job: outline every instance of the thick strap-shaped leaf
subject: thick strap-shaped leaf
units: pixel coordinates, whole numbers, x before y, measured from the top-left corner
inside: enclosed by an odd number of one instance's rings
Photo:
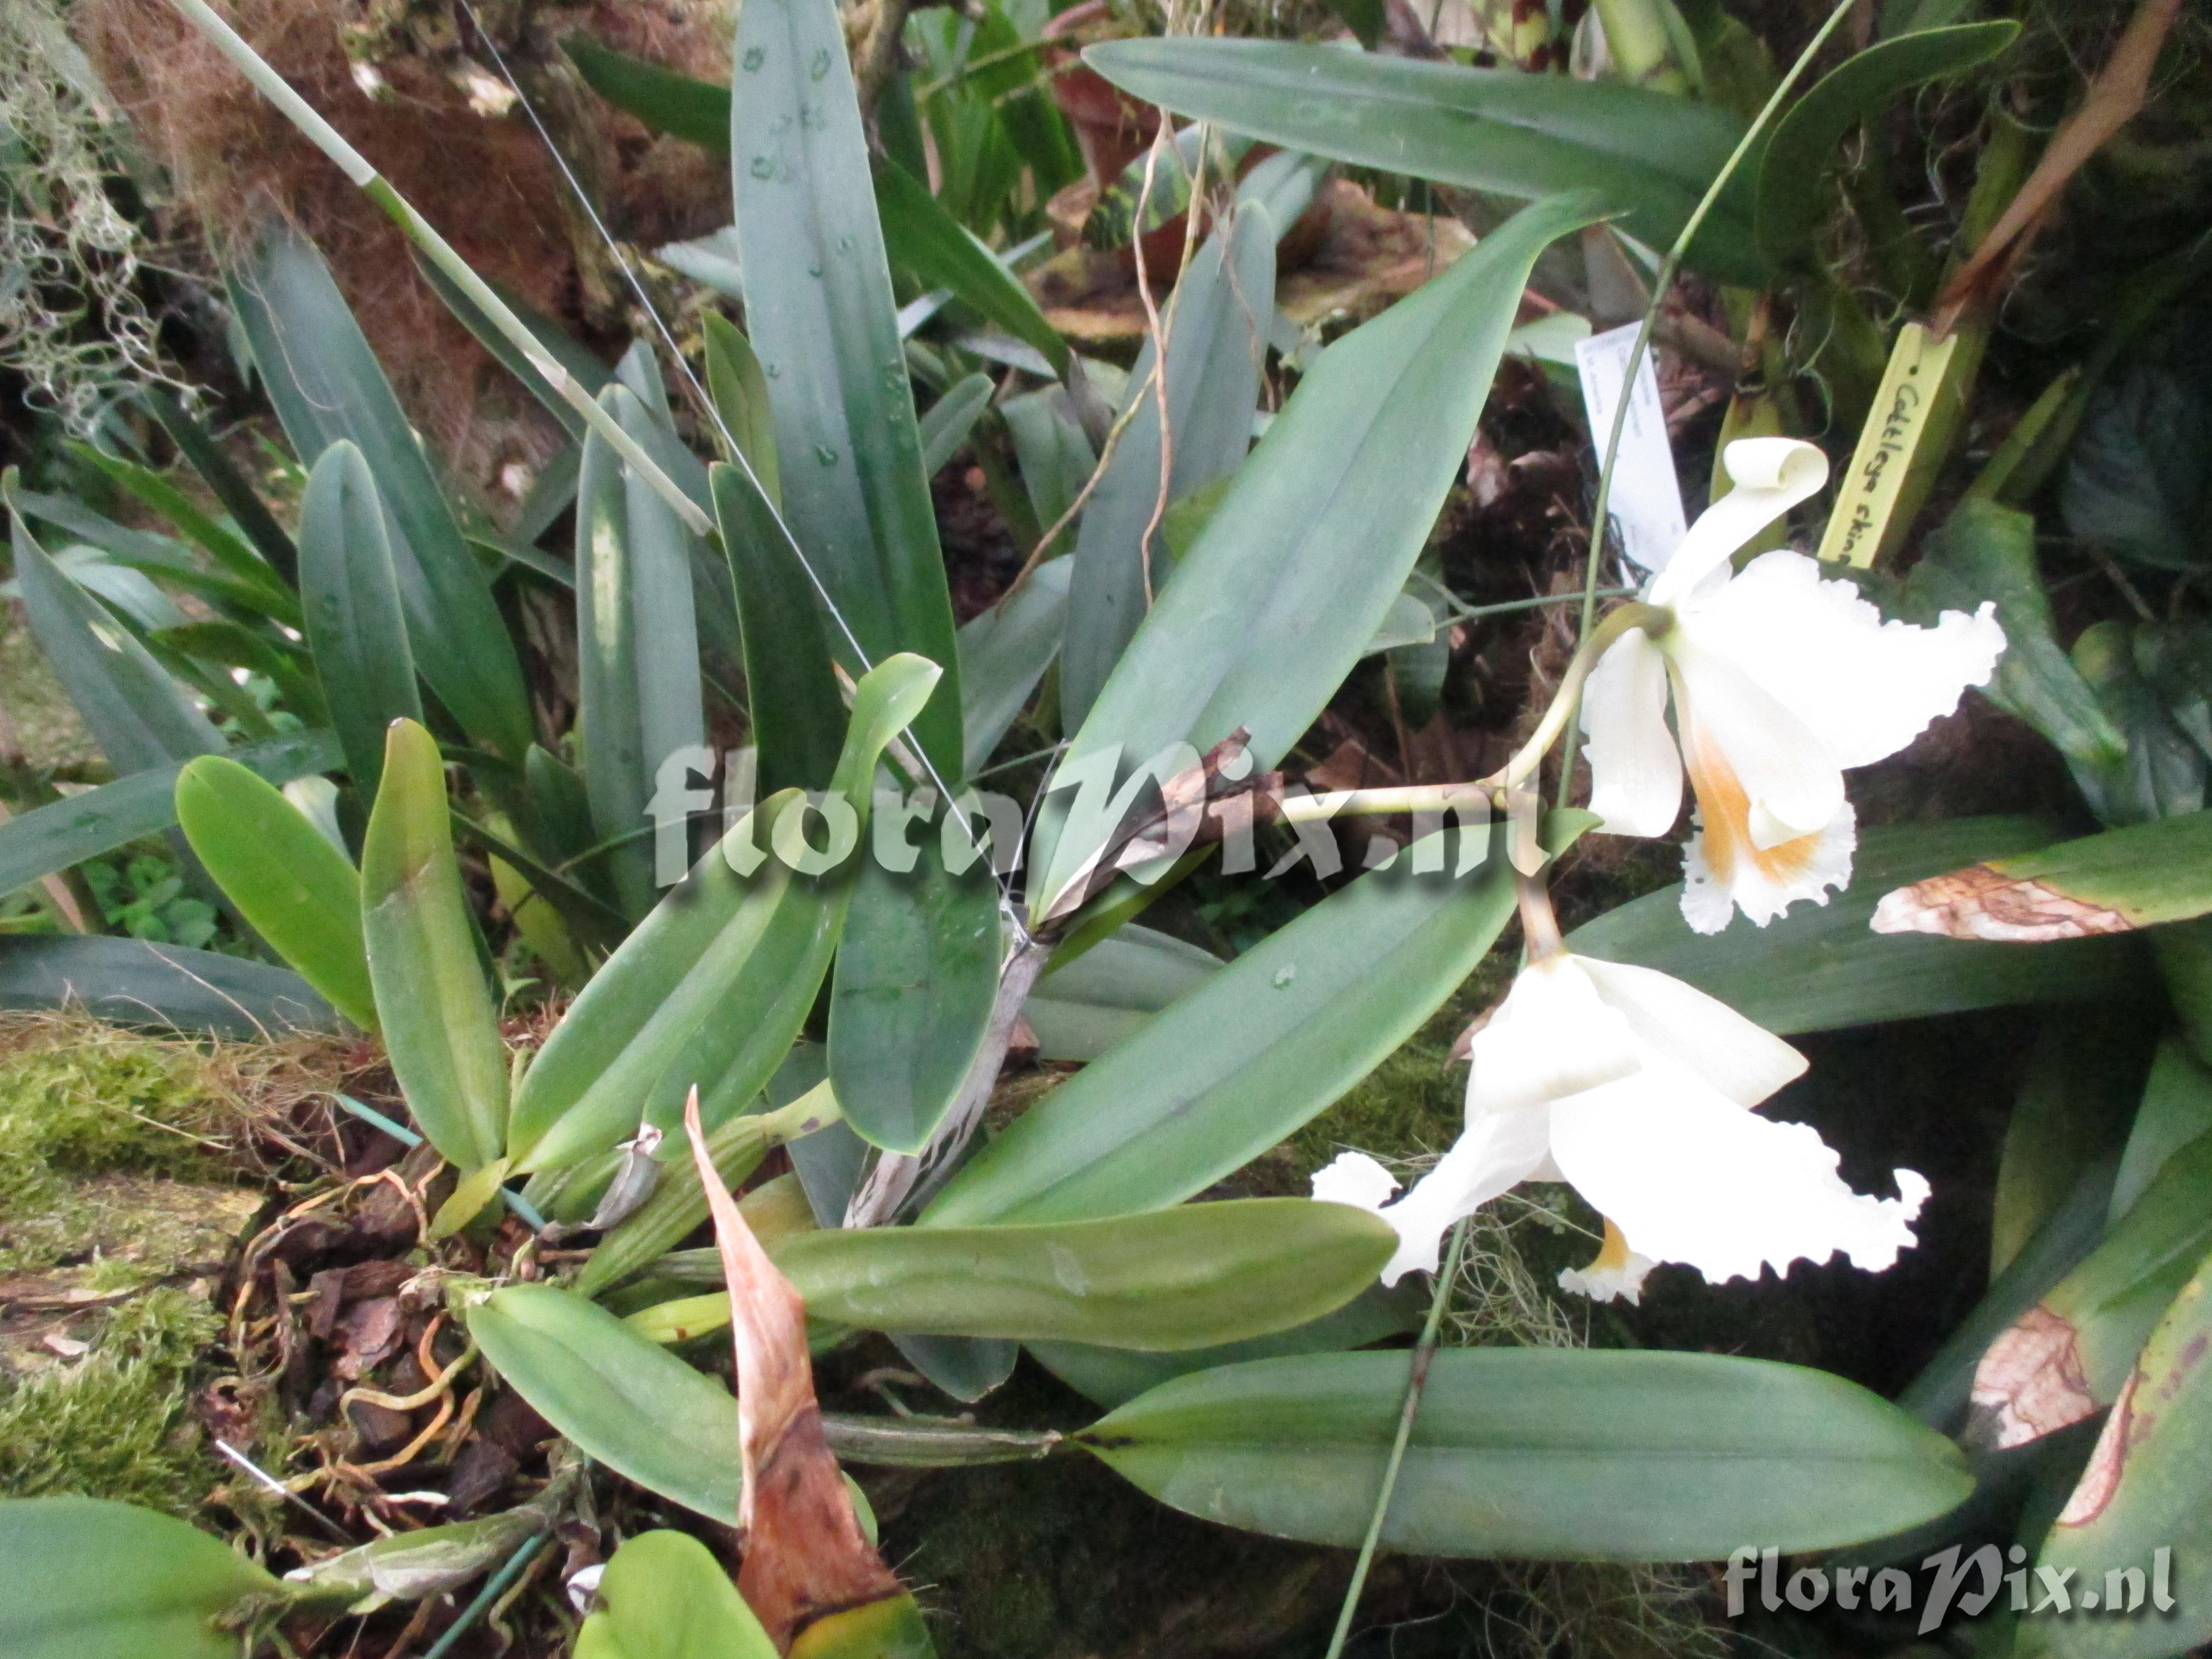
[[[955,1176],[921,1219],[925,1227],[1068,1221],[1161,1208],[1198,1193],[1281,1140],[1332,1103],[1408,1037],[1480,961],[1512,911],[1514,884],[1502,823],[1490,831],[1483,866],[1464,879],[1406,873],[1403,868],[1368,872],[1237,958],[1027,1111]],[[1553,818],[1546,842],[1556,850],[1586,814]]]
[[[638,1534],[623,1542],[609,1562],[597,1589],[597,1605],[577,1637],[574,1659],[777,1659],[775,1644],[740,1595],[727,1571],[706,1546],[684,1533],[663,1529]]]
[[[1437,1353],[1381,1535],[1383,1547],[1412,1554],[1573,1559],[1721,1559],[1752,1539],[1792,1553],[1876,1537],[1943,1514],[1972,1489],[1960,1452],[1942,1437],[1859,1386],[1818,1370],[1717,1355],[1648,1352],[1484,1349]],[[1208,1519],[1264,1533],[1343,1547],[1358,1545],[1369,1523],[1406,1393],[1407,1356],[1376,1352],[1263,1359],[1182,1377],[1137,1398],[1077,1437],[1111,1467],[1160,1500]]]
[[[301,509],[299,564],[307,631],[348,769],[364,794],[373,799],[381,775],[386,731],[395,719],[422,720],[422,712],[385,509],[368,465],[352,441],[334,441],[313,465]]]
[[[10,501],[10,522],[17,577],[30,627],[49,665],[118,775],[125,775],[226,749],[224,739],[178,685],[115,617],[60,570],[39,544]]]
[[[1869,830],[1861,836],[1851,886],[1821,906],[1803,906],[1759,930],[1740,922],[1718,935],[1694,934],[1681,918],[1678,886],[1635,900],[1577,929],[1568,942],[1577,952],[1660,969],[1716,996],[1766,1029],[1784,1035],[2017,1003],[2091,1002],[2143,994],[2154,983],[2145,952],[2126,938],[2100,938],[2027,947],[1915,934],[1877,935],[1868,926],[1880,896],[1898,886],[1983,857],[2008,857],[2050,844],[2055,827],[2037,819],[1991,817]]]
[[[507,1060],[453,852],[446,782],[437,746],[427,730],[411,721],[398,721],[390,729],[383,778],[364,838],[362,870],[362,929],[386,1051],[415,1121],[436,1149],[465,1174],[500,1157],[507,1112]]]
[[[735,466],[716,465],[710,473],[718,524],[737,598],[755,740],[759,750],[759,788],[765,795],[789,787],[822,787],[834,769],[840,747],[842,715],[828,635],[830,628],[788,531],[754,480]]]
[[[1037,348],[1058,374],[1066,375],[1070,355],[1066,342],[1044,317],[1027,288],[913,175],[894,161],[879,157],[874,166],[875,195],[889,255],[925,288],[945,288],[1007,333]]]
[[[0,938],[0,1009],[79,1008],[111,1023],[263,1041],[295,1032],[335,1031],[341,1029],[337,1014],[305,981],[289,970],[223,954],[123,938],[18,936]]]
[[[483,574],[372,350],[314,247],[281,226],[269,233],[251,267],[231,280],[228,291],[266,389],[301,461],[312,467],[331,444],[344,437],[358,446],[381,496],[403,610],[417,666],[434,692],[476,743],[519,762],[532,738],[530,706],[515,649]]]
[[[185,765],[175,787],[177,818],[203,864],[250,925],[338,1011],[364,1030],[375,1031],[379,1023],[363,941],[360,876],[351,863],[276,788],[234,760],[206,756]]]
[[[9,1565],[0,1580],[0,1650],[15,1659],[235,1659],[241,1649],[239,1633],[217,1621],[262,1602],[279,1605],[288,1594],[283,1584],[221,1540],[181,1520],[134,1505],[76,1496],[0,1502],[0,1556]]]
[[[1060,766],[1063,774],[1105,763],[1126,775],[1184,740],[1203,753],[1243,726],[1257,766],[1272,766],[1310,725],[1358,659],[1407,579],[1460,471],[1531,264],[1547,245],[1596,216],[1595,201],[1585,197],[1548,201],[1520,212],[1434,281],[1330,347],[1306,374],[1124,652]],[[1030,885],[1031,915],[1042,916],[1097,848],[1057,835],[1065,796],[1048,800],[1038,826],[1046,879]]]
[[[705,720],[690,564],[692,537],[666,503],[628,470],[595,433],[585,439],[579,485],[575,537],[579,716],[582,768],[596,835],[607,841],[642,830],[661,769],[672,756],[704,748]],[[623,908],[635,920],[654,902],[653,848],[649,842],[633,842],[610,854],[606,863]],[[601,394],[600,405],[634,438],[645,442],[654,428],[651,414],[627,387],[614,385]]]
[[[1713,106],[1610,81],[1583,81],[1274,41],[1156,39],[1112,41],[1087,49],[1084,60],[1105,78],[1146,101],[1290,148],[1379,169],[1525,199],[1588,186],[1598,190],[1628,232],[1653,247],[1670,246],[1744,132],[1742,120]],[[1765,279],[1751,228],[1752,168],[1724,191],[1689,251],[1688,264],[1722,282],[1755,285]]]
[[[1277,225],[1265,209],[1246,204],[1208,239],[1177,282],[1165,369],[1169,429],[1173,447],[1167,495],[1170,504],[1235,471],[1247,453],[1273,306]],[[1063,726],[1080,726],[1146,613],[1149,599],[1168,585],[1171,568],[1164,535],[1152,523],[1159,502],[1162,437],[1158,389],[1148,383],[1157,356],[1149,339],[1132,370],[1127,397],[1138,404],[1081,518],[1060,682]],[[1143,540],[1149,527],[1154,538],[1148,558]]]
[[[725,837],[728,849],[756,849],[763,860],[750,876],[740,876],[720,846],[662,899],[578,997],[524,1078],[508,1128],[509,1150],[520,1171],[562,1169],[635,1134],[641,1118],[667,1129],[679,1122],[684,1093],[696,1085],[709,1128],[750,1103],[789,1051],[830,963],[852,890],[853,860],[818,876],[799,875],[769,852],[770,831],[796,796],[772,797]],[[860,681],[844,749],[830,787],[853,810],[855,835],[866,835],[875,766],[887,742],[913,719],[937,680],[933,665],[904,654],[888,660]]]
[[[868,164],[838,10],[830,0],[757,0],[739,15],[730,146],[750,337],[770,383],[782,472],[783,509],[792,533],[871,662],[908,650],[939,664],[945,678],[916,724],[915,738],[947,779],[963,765],[955,629]],[[863,666],[835,629],[830,642],[855,673]]]
[[[186,762],[160,766],[37,808],[0,826],[0,892],[7,892],[43,877],[173,827],[177,821],[174,797],[176,781]],[[329,731],[286,733],[229,750],[229,757],[275,786],[336,769],[343,763],[337,743]]]

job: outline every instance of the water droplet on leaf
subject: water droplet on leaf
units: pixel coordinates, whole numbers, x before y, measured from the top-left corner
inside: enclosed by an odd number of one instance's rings
[[[772,158],[765,155],[755,156],[750,166],[751,175],[758,179],[768,179],[774,178],[775,166]]]
[[[747,49],[743,57],[742,62],[744,69],[749,72],[759,70],[765,59],[765,49],[759,46],[755,46]]]
[[[825,47],[817,50],[810,62],[810,75],[812,81],[819,82],[828,74],[830,65],[830,54]]]
[[[1271,983],[1275,989],[1287,988],[1295,980],[1297,970],[1295,965],[1286,965],[1275,972]]]
[[[834,447],[825,445],[817,445],[815,452],[818,462],[824,466],[835,465],[838,459],[838,453]]]

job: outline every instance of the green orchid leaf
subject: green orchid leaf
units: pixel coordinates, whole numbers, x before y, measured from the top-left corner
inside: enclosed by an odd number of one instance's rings
[[[2212,1073],[2179,1038],[2169,1037],[2158,1046],[2112,1185],[2108,1219],[2117,1223],[2134,1206],[2172,1158],[2212,1128]]]
[[[361,874],[362,926],[386,1048],[414,1121],[437,1151],[466,1175],[499,1158],[507,1121],[507,1060],[453,849],[444,770],[435,742],[421,725],[401,720],[389,728],[383,776],[364,837]]]
[[[926,289],[945,288],[986,319],[1014,337],[1036,347],[1059,375],[1066,376],[1070,354],[1066,342],[1047,320],[1026,287],[930,192],[926,184],[889,158],[878,158],[874,165],[875,198],[889,258]]]
[[[1060,652],[1074,566],[1072,558],[1061,556],[1040,564],[1020,589],[963,625],[958,635],[963,701],[963,744],[969,776],[982,769]]]
[[[842,707],[829,640],[830,629],[797,546],[755,479],[736,466],[717,465],[709,471],[716,516],[736,594],[762,793],[773,794],[791,787],[823,787],[836,767],[841,743]]]
[[[781,475],[768,380],[745,336],[720,313],[709,311],[702,318],[709,390],[719,417],[772,507],[781,511]]]
[[[2008,48],[2021,30],[2016,22],[1997,21],[1915,31],[1876,42],[1859,51],[1811,88],[1777,124],[1759,166],[1756,213],[1759,248],[1763,257],[1778,270],[1809,264],[1819,223],[1832,197],[1820,186],[1826,173],[1837,162],[1838,146],[1851,128],[1881,113],[1899,94],[1912,87],[1953,76],[1990,60]]]
[[[1992,859],[1900,889],[1883,901],[1885,930],[1936,933],[1948,936],[2017,943],[2045,943],[2139,928],[2212,914],[2212,811],[2199,811],[2118,829],[2005,858]]]
[[[296,548],[271,512],[207,429],[190,415],[167,389],[155,385],[137,394],[143,404],[264,561],[288,583],[297,579]]]
[[[1800,908],[1759,930],[1740,923],[1717,935],[1697,935],[1680,917],[1679,886],[1625,904],[1575,931],[1569,947],[1589,956],[1657,969],[1714,995],[1772,1032],[1786,1035],[2019,1003],[2057,1004],[2123,1000],[2145,994],[2151,982],[2147,962],[2136,942],[2122,938],[2090,939],[2028,948],[1917,934],[1875,934],[1868,926],[1882,894],[1980,857],[2007,857],[2050,845],[2056,838],[2052,826],[2034,819],[1990,817],[1869,830],[1860,838],[1851,887],[1820,907]]]
[[[173,827],[177,822],[175,795],[177,779],[188,763],[172,762],[36,808],[0,825],[0,892],[11,891],[37,879]],[[228,757],[272,785],[281,786],[299,778],[335,769],[343,763],[335,738],[327,731],[287,733],[232,750]]]
[[[278,789],[237,762],[221,757],[204,757],[186,764],[175,784],[175,815],[195,853],[246,921],[337,1010],[367,1031],[379,1029],[363,939],[360,876],[351,863]]]
[[[578,728],[583,774],[594,831],[602,841],[617,838],[644,824],[661,769],[673,756],[703,751],[706,732],[697,623],[691,576],[695,539],[666,501],[629,470],[596,432],[584,440],[576,514]],[[648,842],[632,842],[600,861],[628,916],[639,919],[653,905],[655,848]],[[600,394],[600,407],[641,445],[658,429],[648,410],[627,387],[615,384]]]
[[[728,1390],[582,1296],[546,1285],[510,1285],[467,1309],[469,1332],[501,1377],[586,1455],[650,1491],[726,1525],[736,1525],[739,1481],[735,1401]]]
[[[62,571],[40,547],[17,509],[12,471],[6,478],[17,579],[29,625],[49,665],[118,775],[126,775],[224,750],[228,745],[212,725],[117,617]]]
[[[703,1544],[684,1533],[656,1529],[627,1538],[609,1562],[597,1589],[598,1605],[578,1635],[574,1659],[776,1659],[776,1647],[738,1593],[730,1574]]]
[[[1166,495],[1170,505],[1235,472],[1248,453],[1273,305],[1277,224],[1267,211],[1247,203],[1210,235],[1177,282],[1164,375],[1173,452]],[[1149,339],[1132,369],[1127,397],[1137,405],[1083,514],[1076,544],[1060,678],[1061,720],[1070,730],[1082,724],[1171,572],[1164,541],[1153,523],[1161,492],[1161,420],[1158,392],[1151,381],[1157,356]],[[1144,542],[1148,528],[1155,538],[1148,555]]]
[[[241,1637],[225,1621],[263,1609],[274,1611],[291,1598],[283,1583],[214,1537],[174,1517],[124,1504],[73,1496],[0,1502],[0,1555],[9,1569],[0,1581],[0,1651],[19,1659],[238,1659]]]
[[[763,802],[654,908],[577,998],[525,1076],[508,1127],[508,1150],[520,1172],[561,1169],[634,1135],[641,1120],[669,1130],[679,1126],[686,1092],[700,1088],[703,1122],[711,1129],[748,1104],[789,1051],[832,960],[853,889],[853,857],[819,874],[804,874],[770,853],[771,841],[805,829],[799,796],[790,791]],[[890,658],[861,679],[830,790],[849,812],[854,848],[866,831],[876,763],[886,744],[921,709],[939,679],[934,665],[908,654]]]
[[[980,857],[955,874],[945,854],[947,836],[958,836],[958,827],[948,822],[943,836],[927,825],[911,872],[894,872],[872,854],[860,862],[832,980],[828,1041],[830,1079],[850,1127],[873,1145],[899,1152],[920,1152],[950,1109],[981,1051],[997,998],[1004,945],[999,890],[988,859]],[[969,856],[973,849],[955,839],[956,853]]]
[[[298,602],[287,583],[253,547],[229,529],[210,518],[165,475],[109,454],[94,445],[71,443],[68,452],[106,475],[112,483],[160,514],[228,574],[258,593],[256,610],[291,629],[301,626]]]
[[[919,438],[863,131],[838,12],[831,0],[761,0],[741,12],[735,48],[740,91],[732,100],[731,153],[748,330],[772,390],[785,520],[858,644],[833,631],[829,642],[853,673],[900,651],[919,653],[944,670],[939,690],[916,721],[915,739],[948,778],[963,762],[954,621]]]
[[[1286,1137],[1336,1099],[1413,1034],[1482,959],[1513,909],[1514,879],[1500,824],[1490,830],[1479,870],[1460,879],[1387,868],[1366,873],[1231,963],[1028,1110],[953,1176],[921,1219],[926,1228],[1066,1222],[1162,1209],[1197,1194]],[[1564,820],[1552,820],[1546,842],[1555,848],[1573,837]],[[1442,831],[1405,853],[1440,852],[1450,838]]]
[[[1692,1353],[1482,1348],[1437,1353],[1382,1533],[1382,1547],[1411,1554],[1575,1559],[1687,1560],[1723,1559],[1752,1538],[1790,1552],[1829,1547],[1901,1529],[1948,1510],[1972,1489],[1960,1455],[1948,1441],[1857,1385],[1819,1371],[1750,1359]],[[1408,1359],[1398,1352],[1268,1358],[1183,1376],[1140,1396],[1075,1437],[1125,1478],[1170,1506],[1249,1530],[1342,1547],[1358,1545],[1366,1530],[1404,1402]]]
[[[1170,935],[1131,923],[1102,940],[1066,965],[1042,976],[1024,1003],[1023,1014],[1037,1038],[1040,1059],[1085,1062],[1097,1060],[1148,1024],[1155,1014],[1200,988],[1224,965],[1218,957]]]
[[[2206,1361],[2212,1353],[2212,1278],[2201,1267],[2173,1299],[2130,1372],[2082,1474],[2041,1544],[2036,1560],[2037,1583],[2072,1583],[2074,1616],[2032,1620],[2043,1650],[2058,1659],[2160,1659],[2212,1639],[2212,1520],[2203,1500],[2203,1472],[2208,1443],[2212,1443],[2212,1381]]]
[[[924,474],[933,477],[951,459],[967,438],[995,392],[994,384],[988,375],[975,372],[955,382],[919,420]]]
[[[518,763],[532,741],[532,717],[520,661],[486,580],[380,366],[317,250],[295,233],[280,226],[266,236],[252,264],[230,282],[228,294],[268,394],[302,464],[312,467],[332,443],[347,438],[357,445],[377,487],[412,656],[425,679],[475,743]]]
[[[1607,80],[1587,82],[1275,41],[1149,39],[1111,41],[1086,49],[1083,60],[1109,81],[1147,103],[1312,155],[1524,200],[1587,187],[1601,191],[1603,212],[1620,215],[1624,229],[1650,246],[1670,247],[1743,135],[1745,123],[1721,108]],[[1690,266],[1724,283],[1758,287],[1765,278],[1751,224],[1754,167],[1745,167],[1723,194],[1686,255]]]
[[[1257,1338],[1301,1326],[1340,1309],[1371,1285],[1395,1249],[1395,1233],[1382,1218],[1350,1206],[1285,1197],[1186,1205],[1150,1213],[1052,1225],[810,1231],[773,1242],[769,1252],[816,1316],[866,1330],[1088,1344],[1151,1352],[1174,1351]],[[728,1296],[719,1292],[650,1307],[630,1318],[632,1327],[661,1341],[684,1340],[728,1323]]]
[[[1168,1352],[1152,1352],[1064,1341],[1033,1341],[1024,1345],[1044,1368],[1103,1408],[1114,1409],[1176,1377],[1249,1360],[1300,1354],[1346,1352],[1419,1329],[1429,1301],[1425,1286],[1410,1279],[1390,1289],[1372,1282],[1350,1301],[1319,1318],[1266,1335],[1202,1347]]]
[[[1528,270],[1545,246],[1596,216],[1586,197],[1545,203],[1521,212],[1434,281],[1329,347],[1307,372],[1120,658],[1058,769],[1062,777],[1146,764],[1181,740],[1204,752],[1244,726],[1255,765],[1271,767],[1308,728],[1352,668],[1402,586],[1461,469]],[[1057,833],[1066,812],[1063,793],[1041,812],[1037,836],[1045,879],[1030,885],[1032,918],[1042,917],[1097,848]]]
[[[299,562],[306,629],[349,771],[362,793],[373,799],[381,774],[386,730],[395,720],[422,720],[422,712],[384,507],[367,463],[356,445],[343,438],[332,442],[313,465],[302,503]]]
[[[26,936],[0,937],[0,1009],[76,1009],[113,1024],[262,1042],[295,1033],[334,1032],[342,1029],[336,1012],[302,978],[289,970],[214,951],[157,945],[132,938]]]
[[[2089,1417],[2118,1400],[2145,1340],[2212,1246],[2212,1135],[2202,1135],[2169,1156],[2126,1213],[2109,1226],[2097,1247],[1990,1346],[1978,1364],[1973,1387],[1973,1401],[1984,1413],[1984,1433],[1999,1449],[2020,1445]]]

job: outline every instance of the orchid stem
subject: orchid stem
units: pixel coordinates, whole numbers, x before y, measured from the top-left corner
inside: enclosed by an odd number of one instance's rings
[[[1473,1218],[1462,1217],[1455,1225],[1443,1267],[1437,1277],[1425,1326],[1413,1353],[1407,1386],[1395,1436],[1384,1468],[1382,1482],[1325,1658],[1340,1659],[1376,1551],[1437,1348],[1443,1316],[1459,1273]]]
[[[1600,572],[1607,532],[1610,495],[1635,379],[1647,354],[1660,312],[1674,284],[1686,250],[1721,194],[1765,133],[1782,104],[1832,35],[1860,0],[1839,0],[1828,18],[1804,49],[1739,142],[1669,249],[1655,279],[1652,295],[1624,369],[1623,391],[1617,402],[1605,452],[1593,510],[1583,589],[1579,635],[1588,639],[1595,617]],[[1571,799],[1577,740],[1570,727],[1563,751],[1557,794],[1557,804],[1564,808]]]
[[[1672,626],[1673,614],[1668,608],[1637,602],[1618,607],[1592,630],[1586,620],[1583,631],[1583,642],[1565,670],[1550,705],[1531,736],[1506,763],[1485,781],[1506,790],[1518,787],[1538,769],[1547,751],[1570,727],[1583,682],[1600,659],[1626,633],[1639,628],[1656,637]],[[1571,771],[1571,751],[1567,770]]]

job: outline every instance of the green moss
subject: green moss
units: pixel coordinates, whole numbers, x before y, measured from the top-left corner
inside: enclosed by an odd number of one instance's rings
[[[36,1271],[83,1251],[114,1218],[97,1185],[74,1179],[125,1173],[221,1180],[228,1172],[207,1132],[225,1127],[228,1111],[205,1085],[203,1055],[187,1044],[162,1042],[79,1020],[33,1024],[0,1054],[0,1273]]]
[[[94,1339],[92,1352],[72,1363],[57,1363],[25,1379],[0,1382],[0,1491],[12,1498],[73,1493],[131,1502],[178,1514],[192,1510],[207,1491],[212,1475],[197,1431],[186,1416],[196,1354],[214,1336],[218,1321],[204,1303],[181,1290],[157,1289],[118,1305]]]

